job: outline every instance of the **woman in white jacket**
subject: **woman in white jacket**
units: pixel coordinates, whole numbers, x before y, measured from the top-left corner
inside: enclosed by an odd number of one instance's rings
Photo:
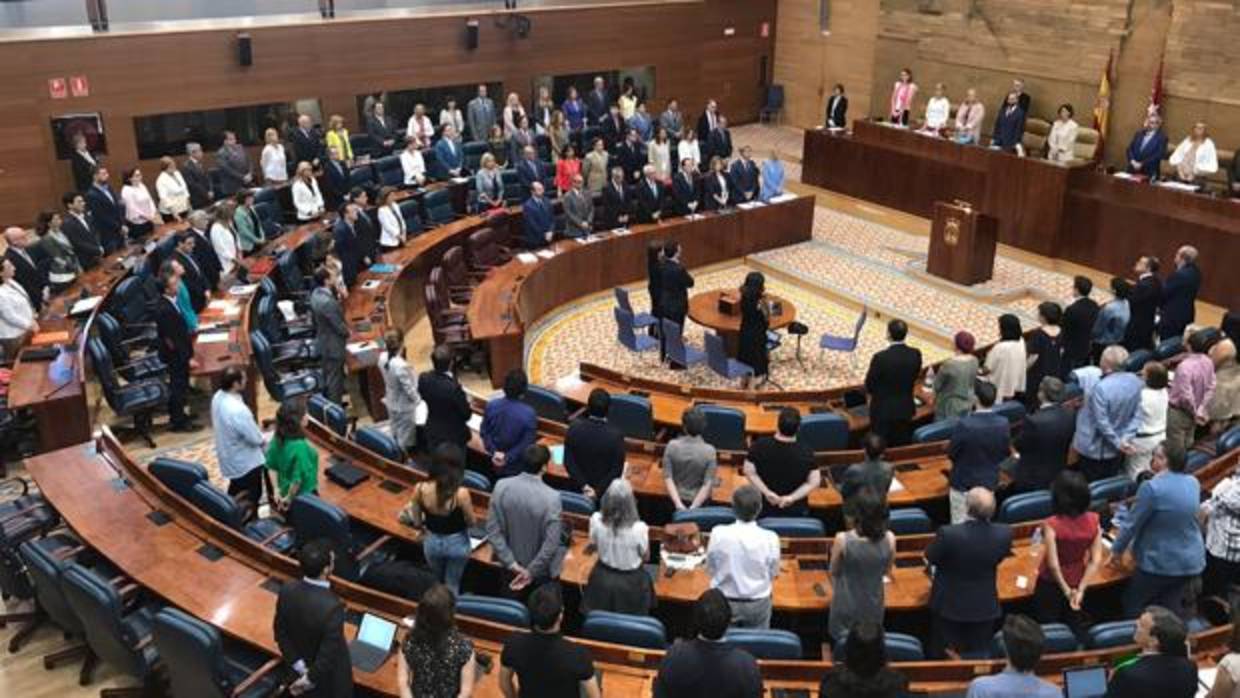
[[[1065,103],[1059,107],[1057,120],[1053,124],[1047,140],[1048,153],[1047,159],[1056,162],[1066,163],[1076,159],[1075,146],[1079,131],[1079,125],[1073,120],[1074,110],[1070,104]]]
[[[406,359],[403,337],[399,332],[393,330],[386,333],[384,339],[386,351],[379,356],[379,363],[385,386],[385,395],[383,400],[389,415],[392,435],[400,447],[408,453],[412,451],[416,443],[416,425],[415,414],[420,398],[417,388],[417,377]]]
[[[174,218],[179,221],[190,209],[190,197],[187,186],[172,157],[165,156],[160,159],[161,171],[156,180],[156,187],[158,199],[158,208],[161,214]]]
[[[1176,169],[1176,174],[1179,180],[1186,183],[1196,183],[1201,176],[1217,173],[1218,169],[1217,153],[1214,142],[1207,136],[1207,125],[1203,122],[1196,122],[1190,135],[1180,143],[1170,158],[1170,165]]]

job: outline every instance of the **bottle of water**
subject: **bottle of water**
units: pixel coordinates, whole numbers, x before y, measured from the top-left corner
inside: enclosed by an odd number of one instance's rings
[[[932,390],[934,379],[935,374],[933,366],[927,368],[925,375],[924,382],[924,387],[928,390]]]
[[[1034,531],[1031,537],[1031,554],[1035,557],[1040,553],[1043,542],[1043,535],[1041,526],[1034,529]]]

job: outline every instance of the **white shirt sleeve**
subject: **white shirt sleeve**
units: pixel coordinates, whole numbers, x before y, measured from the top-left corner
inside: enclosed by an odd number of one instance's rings
[[[417,184],[419,178],[424,177],[425,171],[424,160],[420,151],[415,150],[411,154],[410,150],[406,150],[400,155],[402,168],[404,175],[404,183],[407,185]]]
[[[232,272],[236,262],[237,250],[235,237],[229,229],[217,223],[212,226],[210,233],[212,246],[221,264],[222,272],[226,275]]]
[[[292,190],[294,202],[298,218],[303,221],[311,219],[319,215],[323,209],[323,200],[316,183],[312,181],[310,186],[300,179],[293,184]]]

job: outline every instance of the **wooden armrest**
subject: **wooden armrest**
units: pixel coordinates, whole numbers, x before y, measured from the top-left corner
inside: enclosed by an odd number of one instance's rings
[[[378,550],[383,545],[391,540],[391,536],[387,535],[384,535],[375,541],[358,553],[357,559],[361,560]]]
[[[234,687],[231,696],[235,697],[241,695],[247,691],[259,680],[277,668],[282,665],[282,660],[278,658],[269,660]]]
[[[587,407],[584,406],[568,414],[568,422],[572,423],[571,422],[586,412]]]

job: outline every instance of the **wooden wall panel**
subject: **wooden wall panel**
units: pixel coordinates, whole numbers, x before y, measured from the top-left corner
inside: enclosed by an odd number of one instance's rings
[[[819,0],[781,0],[779,10],[775,68],[775,81],[784,85],[787,99],[786,121],[801,127],[817,126],[823,122],[826,101],[835,83],[844,83],[850,102],[849,119],[866,116],[871,97],[879,8],[877,0],[831,0],[830,33],[825,35],[819,29]]]
[[[234,29],[103,36],[0,44],[0,101],[5,116],[0,131],[0,221],[30,223],[38,210],[53,203],[70,184],[68,164],[56,160],[47,119],[58,113],[99,111],[103,114],[113,172],[135,164],[134,116],[310,98],[320,98],[325,114],[339,111],[356,128],[355,97],[372,91],[498,80],[527,99],[535,76],[655,65],[657,83],[651,111],[662,110],[666,97],[677,96],[687,114],[694,120],[708,96],[719,96],[722,109],[740,123],[755,118],[762,95],[757,68],[761,55],[774,55],[775,0],[704,0],[688,2],[529,12],[534,30],[526,41],[514,40],[487,17],[481,17],[479,50],[464,49],[464,16],[327,22],[252,29],[254,66],[242,69],[236,62]],[[50,100],[47,78],[86,74],[92,93],[84,99]],[[770,37],[759,37],[761,22],[770,22]],[[732,37],[722,35],[725,25],[737,29]]]

